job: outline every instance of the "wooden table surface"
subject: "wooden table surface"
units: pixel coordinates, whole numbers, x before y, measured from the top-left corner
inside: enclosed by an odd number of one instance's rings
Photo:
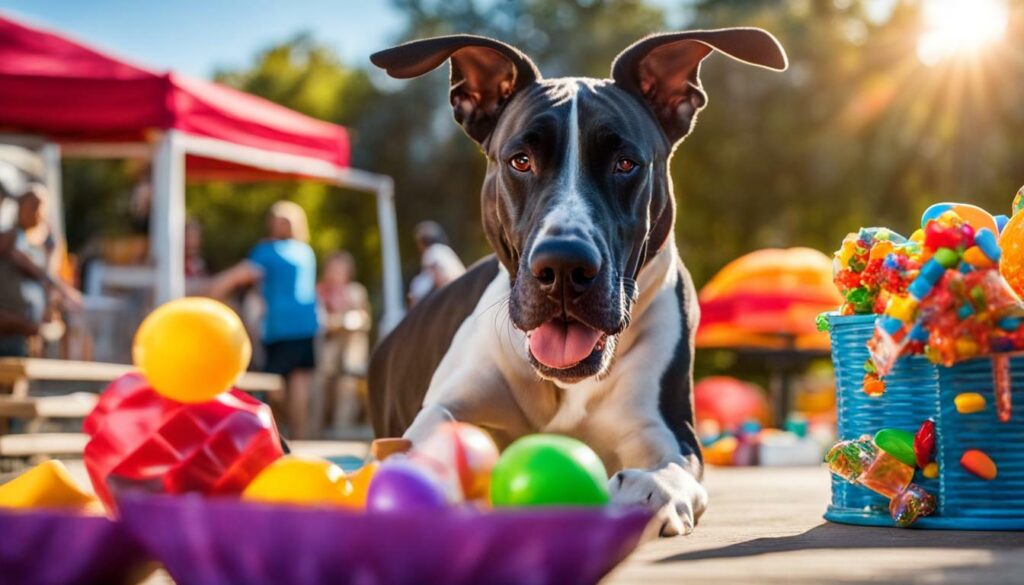
[[[804,584],[809,583],[971,583],[1024,583],[1024,533],[904,530],[843,526],[824,522],[821,517],[829,498],[829,478],[825,468],[709,468],[706,482],[711,494],[711,505],[694,534],[687,537],[653,540],[645,543],[604,581],[604,585],[640,584],[644,585],[669,584],[678,585],[752,583]],[[359,456],[366,451],[362,443],[295,443],[295,451],[328,456],[346,454]],[[166,574],[158,573],[146,585],[170,584]],[[69,462],[72,473],[84,479],[84,470],[79,462]]]
[[[657,540],[646,543],[604,581],[607,585],[633,584],[770,583],[789,584],[820,583],[1016,583],[1024,583],[1024,533],[906,530],[845,526],[826,522],[821,518],[829,499],[829,476],[825,468],[711,468],[706,477],[712,503],[694,533],[688,537]]]

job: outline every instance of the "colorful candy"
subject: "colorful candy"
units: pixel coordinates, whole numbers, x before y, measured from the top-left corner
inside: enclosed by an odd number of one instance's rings
[[[582,506],[603,505],[609,501],[607,486],[608,476],[603,464],[594,452],[582,442],[565,436],[539,434],[521,438],[510,445],[501,456],[494,470],[491,482],[491,503],[497,507],[520,506],[578,505]]]
[[[973,392],[959,393],[954,399],[954,402],[957,412],[961,414],[971,414],[979,412],[985,409],[986,405],[986,399],[979,393]]]
[[[982,479],[990,481],[997,477],[997,466],[987,454],[980,450],[975,449],[971,449],[964,452],[961,457],[960,462],[963,468],[974,475]]]
[[[947,203],[935,203],[927,209],[922,216],[921,223],[921,228],[926,228],[928,223],[939,218],[946,213],[953,212],[976,230],[984,228],[996,230],[997,226],[996,222],[992,215],[985,210],[975,205],[960,203]]]
[[[935,434],[935,422],[929,419],[922,423],[914,437],[913,444],[913,449],[916,465],[923,470],[932,461],[936,439]]]
[[[864,436],[858,439],[837,443],[827,454],[825,460],[831,472],[837,476],[849,482],[872,490],[890,500],[890,514],[897,526],[904,527],[909,526],[920,517],[929,515],[935,511],[936,503],[935,498],[917,485],[911,483],[914,473],[914,468],[879,449],[869,436]]]
[[[887,297],[895,283],[885,278],[886,274],[883,269],[886,263],[900,263],[899,258],[905,258],[910,251],[918,246],[914,243],[909,242],[902,236],[885,228],[863,228],[856,234],[849,234],[844,240],[841,247],[834,255],[834,281],[845,300],[840,310],[842,314],[869,314],[876,311],[885,304]]]
[[[930,479],[936,479],[939,475],[939,467],[937,462],[932,461],[925,466],[922,470],[922,474],[925,478]]]
[[[992,361],[994,384],[994,389],[997,411],[997,416],[1000,422],[1008,422],[1011,417],[1012,404],[1011,387],[1011,366],[1009,357],[1003,354],[993,356]]]
[[[912,433],[898,429],[882,429],[875,434],[874,439],[874,443],[877,447],[898,460],[902,463],[911,467],[915,466],[916,460],[914,445],[915,437]]]
[[[878,397],[883,395],[886,389],[886,386],[883,380],[875,373],[867,373],[863,380],[863,392],[870,397]]]
[[[207,401],[228,390],[248,366],[252,351],[248,335],[240,318],[227,306],[211,299],[194,297],[175,300],[158,307],[141,324],[136,334],[133,346],[133,360],[156,391],[173,400],[190,403]]]
[[[353,487],[346,478],[341,468],[327,460],[319,458],[294,455],[285,455],[267,466],[252,480],[242,493],[242,499],[266,503],[311,506],[327,505],[354,508],[361,507],[353,495]]]
[[[274,424],[270,407],[237,390],[219,394],[212,400],[200,403],[185,404],[167,399],[154,391],[139,373],[129,373],[112,382],[101,395],[95,408],[84,421],[83,431],[91,437],[84,450],[84,462],[97,495],[108,509],[114,509],[113,492],[125,488],[164,493],[200,492],[206,494],[239,494],[262,469],[283,455],[280,437]]]
[[[940,204],[928,209],[922,220],[924,226],[920,236],[914,235],[924,243],[918,250],[911,250],[905,260],[890,254],[883,263],[880,281],[888,282],[889,298],[877,321],[875,335],[868,346],[879,376],[886,376],[900,356],[922,352],[933,362],[948,366],[962,360],[991,353],[1024,350],[1024,335],[1019,320],[1024,314],[1024,306],[995,268],[1006,264],[1006,256],[996,235],[998,228],[991,216],[974,207],[960,204]]]

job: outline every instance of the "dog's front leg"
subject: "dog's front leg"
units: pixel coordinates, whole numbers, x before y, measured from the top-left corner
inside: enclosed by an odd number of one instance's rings
[[[609,482],[609,489],[614,503],[646,506],[655,512],[655,526],[660,536],[673,536],[691,533],[707,505],[708,495],[700,480],[702,476],[702,464],[694,452],[684,452],[680,442],[662,422],[653,422],[623,438],[616,452],[624,468],[613,475]]]
[[[457,420],[451,409],[442,404],[434,404],[425,407],[418,413],[410,427],[404,433],[403,438],[410,440],[414,444],[420,443],[428,437],[436,427],[446,422],[451,422]]]

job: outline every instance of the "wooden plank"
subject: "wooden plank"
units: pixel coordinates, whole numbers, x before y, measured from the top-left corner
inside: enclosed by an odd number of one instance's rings
[[[67,395],[38,397],[22,397],[0,396],[0,417],[32,419],[37,418],[85,418],[98,401],[98,394],[80,392]]]
[[[35,401],[30,398],[4,396],[0,396],[0,418],[32,419],[38,417],[37,413]]]
[[[17,457],[22,457],[45,454],[50,455],[59,454],[80,455],[88,441],[88,436],[81,433],[30,433],[28,434],[16,434],[0,436],[0,456]]]
[[[708,468],[706,482],[711,504],[692,536],[647,541],[602,583],[606,585],[636,584],[653,585],[748,583],[787,585],[821,583],[970,583],[974,584],[1019,583],[1024,566],[1024,538],[1019,533],[917,530],[847,526],[825,522],[822,517],[829,501],[829,472],[823,467],[779,468]]]
[[[47,381],[80,381],[109,382],[135,369],[131,365],[69,360],[57,360],[33,358],[0,358],[0,385],[10,385],[20,379]],[[277,392],[284,390],[284,381],[282,377],[275,374],[247,372],[237,382],[238,387],[248,391]]]
[[[266,392],[279,392],[284,391],[285,385],[285,380],[281,375],[256,372],[247,372],[237,381],[237,386],[242,389],[251,392],[259,391]]]

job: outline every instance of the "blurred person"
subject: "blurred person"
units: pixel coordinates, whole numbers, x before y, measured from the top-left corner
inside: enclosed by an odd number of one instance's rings
[[[432,292],[441,288],[455,280],[465,272],[465,266],[451,247],[446,233],[439,223],[432,221],[423,221],[415,226],[415,241],[421,256],[421,270],[410,283],[409,302],[413,306]]]
[[[323,317],[324,333],[318,356],[317,387],[321,389],[324,407],[322,415],[316,422],[322,422],[330,435],[337,436],[342,429],[355,424],[361,411],[356,379],[350,373],[365,370],[369,353],[370,309],[367,290],[361,283],[355,281],[355,260],[348,251],[337,251],[325,261],[322,278],[316,287]]]
[[[208,270],[206,262],[203,256],[203,227],[201,222],[195,218],[189,218],[185,226],[184,240],[185,252],[185,274],[186,278],[203,278],[208,276]]]
[[[43,219],[47,197],[46,188],[39,184],[33,184],[18,200],[12,225],[0,226],[0,356],[24,357],[28,355],[28,338],[38,334],[45,323],[52,322],[57,326],[46,328],[51,331],[62,331],[63,327],[54,318],[58,313],[50,307],[53,299],[74,310],[81,306],[81,295],[63,281],[53,276],[56,244]]]
[[[316,259],[309,242],[307,215],[299,205],[288,201],[279,201],[272,206],[267,217],[267,238],[253,246],[247,259],[215,276],[209,291],[210,296],[222,299],[237,289],[259,283],[265,309],[261,338],[265,355],[264,371],[285,376],[287,384],[284,400],[274,395],[271,399],[279,409],[283,409],[291,438],[300,439],[306,436],[311,381],[316,364],[314,342],[319,329],[319,322],[316,305]]]

